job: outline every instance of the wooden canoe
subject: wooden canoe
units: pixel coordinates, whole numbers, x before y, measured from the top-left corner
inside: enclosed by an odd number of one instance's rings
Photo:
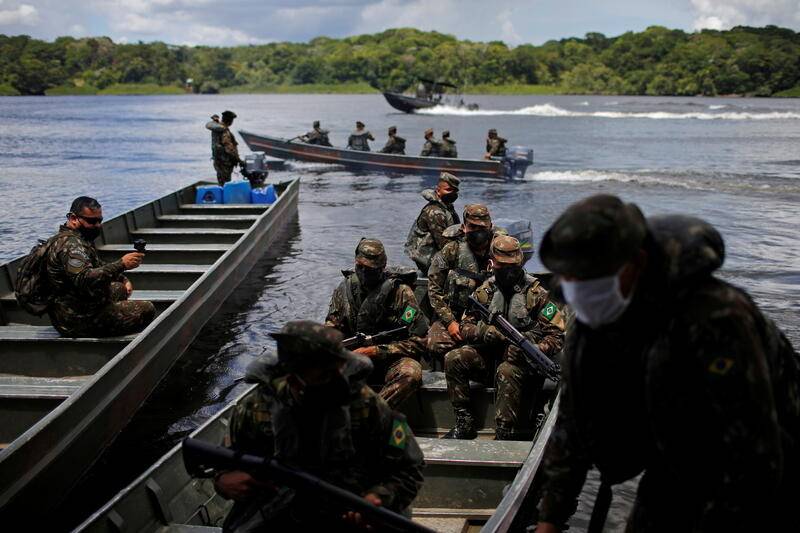
[[[54,507],[120,431],[230,293],[240,283],[271,242],[285,234],[280,230],[296,217],[299,188],[299,179],[277,184],[278,199],[273,205],[194,205],[195,185],[189,186],[105,222],[97,244],[100,256],[111,261],[132,250],[131,239],[145,238],[148,242],[145,264],[127,274],[135,287],[132,298],[153,301],[159,313],[154,321],[139,335],[112,338],[74,339],[60,337],[47,320],[29,315],[19,308],[13,294],[13,285],[20,258],[0,266],[0,437],[0,523],[8,525]]]

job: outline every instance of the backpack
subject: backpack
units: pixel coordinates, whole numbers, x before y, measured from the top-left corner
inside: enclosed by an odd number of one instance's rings
[[[58,236],[45,240],[41,240],[32,248],[30,253],[22,259],[17,272],[15,284],[15,296],[18,303],[25,311],[37,316],[41,316],[47,312],[50,302],[50,293],[46,270],[47,252],[51,244]]]

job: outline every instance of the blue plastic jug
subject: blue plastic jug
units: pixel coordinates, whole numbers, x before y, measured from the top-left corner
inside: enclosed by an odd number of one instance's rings
[[[217,185],[212,186],[198,186],[196,190],[195,204],[219,204],[223,203],[223,188]]]
[[[274,185],[271,184],[267,186],[262,188],[252,189],[251,194],[251,202],[254,204],[270,204],[274,203],[277,199],[276,191],[275,190]]]
[[[251,187],[248,181],[241,181],[229,182],[224,185],[223,192],[223,204],[251,204]]]

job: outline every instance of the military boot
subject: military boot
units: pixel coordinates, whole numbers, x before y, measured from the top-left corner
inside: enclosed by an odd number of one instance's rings
[[[512,429],[500,426],[495,427],[495,440],[499,441],[504,440],[514,440],[514,432]]]
[[[475,429],[473,414],[467,408],[456,408],[455,411],[456,420],[455,427],[442,437],[446,439],[454,439],[469,440],[477,438],[477,432]]]

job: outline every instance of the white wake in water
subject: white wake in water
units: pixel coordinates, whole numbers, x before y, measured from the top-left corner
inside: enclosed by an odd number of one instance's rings
[[[723,112],[719,113],[697,112],[678,113],[674,112],[629,112],[607,111],[572,111],[547,103],[514,110],[494,110],[484,109],[471,111],[466,109],[448,106],[439,106],[418,111],[419,114],[440,115],[471,116],[526,116],[549,117],[591,117],[616,119],[621,118],[629,118],[659,120],[680,120],[684,119],[707,120],[795,120],[800,119],[800,112],[765,112],[761,113],[743,112]]]

